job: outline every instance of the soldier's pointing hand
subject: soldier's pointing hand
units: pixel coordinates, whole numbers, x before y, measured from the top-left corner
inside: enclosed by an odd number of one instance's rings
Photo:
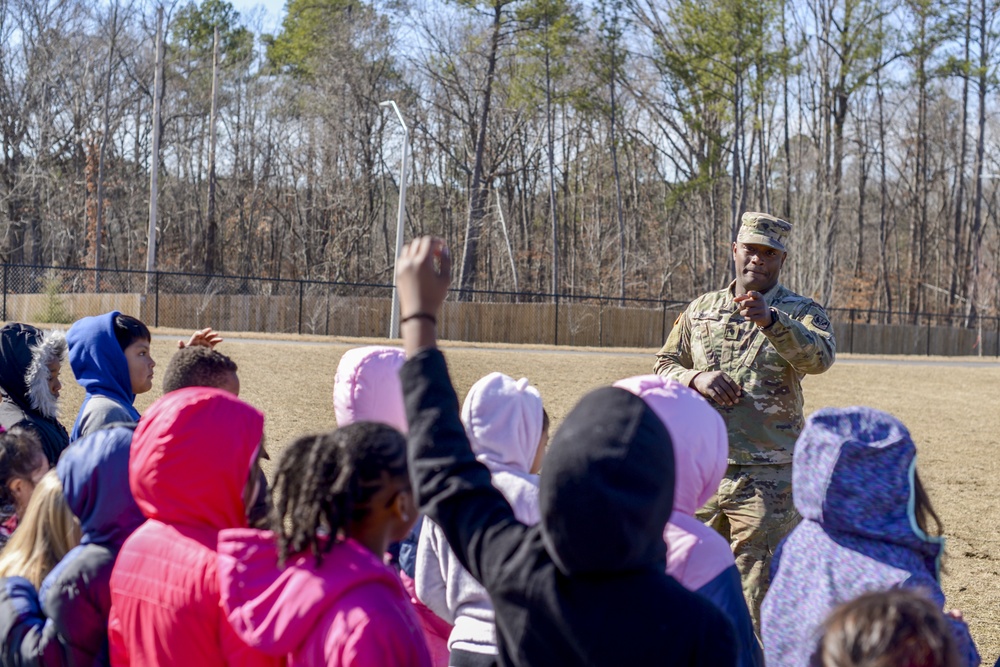
[[[751,291],[747,293],[734,298],[735,303],[739,306],[739,311],[742,316],[762,328],[770,326],[773,322],[773,314],[767,304],[762,294],[755,291]]]

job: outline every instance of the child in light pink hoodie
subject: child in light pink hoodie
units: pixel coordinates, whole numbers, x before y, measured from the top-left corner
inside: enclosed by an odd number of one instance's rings
[[[333,393],[333,404],[338,427],[361,421],[370,421],[388,424],[406,435],[408,428],[399,372],[406,359],[403,349],[385,346],[367,346],[351,349],[344,353],[337,368]]]
[[[407,467],[405,437],[385,424],[359,422],[330,433],[299,438],[283,452],[274,484],[275,510],[272,521],[275,532],[246,529],[223,530],[218,537],[218,564],[221,598],[229,623],[245,643],[270,656],[287,657],[289,666],[430,667],[431,662],[416,613],[394,571],[381,560],[389,543],[407,535],[417,517]]]
[[[337,368],[333,393],[334,410],[338,427],[361,421],[369,421],[389,424],[405,435],[408,429],[399,371],[406,359],[402,349],[385,346],[366,346],[348,350],[342,357]],[[400,579],[410,595],[424,631],[434,667],[447,667],[449,660],[447,641],[452,629],[451,624],[441,619],[417,598],[415,583],[415,557],[422,521],[419,517],[412,531],[402,542],[390,547],[393,557],[398,560]]]
[[[736,631],[740,667],[763,667],[763,657],[754,633],[730,546],[717,532],[695,519],[694,515],[715,493],[727,467],[728,439],[726,427],[718,411],[696,392],[675,381],[655,374],[624,379],[613,384],[642,398],[666,426],[673,442],[676,475],[673,512],[663,534],[668,547],[667,572],[686,588],[707,598],[726,614]]]

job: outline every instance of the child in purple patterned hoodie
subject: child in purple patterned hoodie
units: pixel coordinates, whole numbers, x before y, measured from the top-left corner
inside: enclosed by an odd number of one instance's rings
[[[806,667],[815,659],[825,617],[837,606],[870,591],[904,588],[921,590],[941,609],[945,600],[940,584],[940,563],[944,545],[939,521],[915,471],[916,448],[906,427],[891,415],[871,408],[854,407],[841,409],[823,409],[811,415],[795,446],[793,469],[794,503],[803,520],[778,547],[771,565],[771,585],[762,608],[762,636],[767,667]],[[957,615],[949,618],[962,666],[975,667],[981,662],[966,624]]]

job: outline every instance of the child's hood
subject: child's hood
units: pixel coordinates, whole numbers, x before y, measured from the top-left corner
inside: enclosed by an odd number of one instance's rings
[[[567,575],[612,573],[649,567],[666,568],[666,548],[662,535],[671,513],[674,493],[674,462],[670,435],[660,420],[642,399],[622,389],[606,387],[589,393],[573,408],[553,438],[545,459],[545,468],[540,484],[541,533],[546,550],[560,570]]]
[[[168,393],[156,401],[141,419],[132,439],[129,478],[131,491],[144,515],[169,524],[206,527],[217,530],[247,526],[243,496],[251,467],[255,461],[263,433],[264,415],[224,390],[202,387],[190,387]]]
[[[47,418],[54,419],[58,417],[58,403],[48,387],[48,364],[64,362],[67,344],[65,335],[60,331],[44,332],[32,326],[19,323],[10,323],[0,328],[0,386],[10,399],[25,411],[36,411]]]
[[[358,586],[377,583],[397,592],[401,604],[409,602],[395,574],[373,554],[352,539],[340,542],[325,554],[321,567],[316,569],[314,556],[308,552],[288,561],[284,569],[279,567],[275,536],[272,532],[249,529],[228,529],[220,532],[218,546],[218,571],[221,600],[231,625],[245,643],[270,655],[279,656],[294,652],[317,629],[316,625],[323,615],[347,593]]]
[[[942,539],[926,535],[918,526],[915,515],[915,474],[916,450],[910,434],[904,425],[890,414],[867,407],[821,409],[811,415],[797,441],[794,454],[793,473],[794,503],[803,518],[820,524],[826,530],[897,544],[921,551],[934,559],[940,554]]]
[[[77,381],[89,395],[103,395],[113,399],[125,406],[131,406],[135,398],[132,387],[127,360],[116,338],[114,328],[114,318],[120,314],[117,310],[100,315],[82,318],[73,324],[66,335],[69,351],[70,364]]]
[[[405,434],[408,429],[399,372],[405,361],[405,354],[401,349],[383,346],[367,346],[348,350],[341,359],[336,372],[333,396],[335,415],[338,427],[361,421],[371,421],[388,424]]]
[[[133,430],[127,426],[99,430],[77,441],[64,452],[56,466],[68,506],[80,521],[82,532],[81,544],[97,544],[117,551],[125,540],[145,519],[134,499],[129,484],[129,460]]]
[[[735,567],[735,560],[728,541],[713,529],[699,521],[689,514],[675,510],[664,530],[663,538],[668,547],[667,564],[667,573],[673,577],[687,589],[696,592],[717,577],[728,568]]]
[[[523,378],[516,380],[497,371],[484,376],[470,388],[462,407],[461,416],[472,449],[477,459],[493,472],[529,473],[537,451],[542,432],[543,420],[543,408],[540,393]]]
[[[674,501],[674,511],[692,515],[708,501],[717,490],[719,483],[726,471],[728,454],[728,437],[725,424],[719,412],[696,392],[675,381],[656,375],[643,375],[618,381],[613,385],[627,390],[643,399],[663,422],[671,436],[676,470]]]

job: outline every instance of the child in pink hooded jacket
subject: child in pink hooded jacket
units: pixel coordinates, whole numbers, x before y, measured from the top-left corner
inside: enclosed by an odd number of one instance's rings
[[[641,397],[663,422],[672,438],[676,474],[673,512],[663,534],[667,545],[667,572],[686,588],[707,598],[726,614],[736,631],[740,667],[763,667],[763,657],[754,633],[731,549],[722,536],[693,516],[714,494],[727,467],[728,437],[724,422],[716,409],[697,393],[677,382],[658,375],[645,375],[620,380],[613,385]]]
[[[388,544],[407,535],[417,515],[407,468],[405,437],[385,424],[358,422],[325,434],[300,437],[284,451],[274,481],[274,532],[249,529],[228,530],[220,533],[218,566],[221,597],[230,624],[243,641],[271,657],[287,657],[289,666],[430,667],[430,659],[419,622],[406,592],[393,570],[381,561]]]
[[[390,425],[405,435],[408,428],[399,374],[400,369],[406,360],[403,349],[385,346],[366,346],[351,349],[344,353],[338,365],[334,382],[333,403],[337,426],[342,426],[361,421],[371,421]]]
[[[369,421],[389,424],[405,435],[408,429],[399,371],[406,359],[402,349],[386,346],[366,346],[348,350],[342,357],[337,368],[333,393],[334,410],[338,427],[361,421]],[[449,663],[448,639],[452,626],[433,612],[417,598],[415,583],[415,561],[417,544],[423,521],[419,517],[412,531],[403,541],[389,548],[399,565],[399,576],[410,596],[421,623],[434,667],[447,667]]]

